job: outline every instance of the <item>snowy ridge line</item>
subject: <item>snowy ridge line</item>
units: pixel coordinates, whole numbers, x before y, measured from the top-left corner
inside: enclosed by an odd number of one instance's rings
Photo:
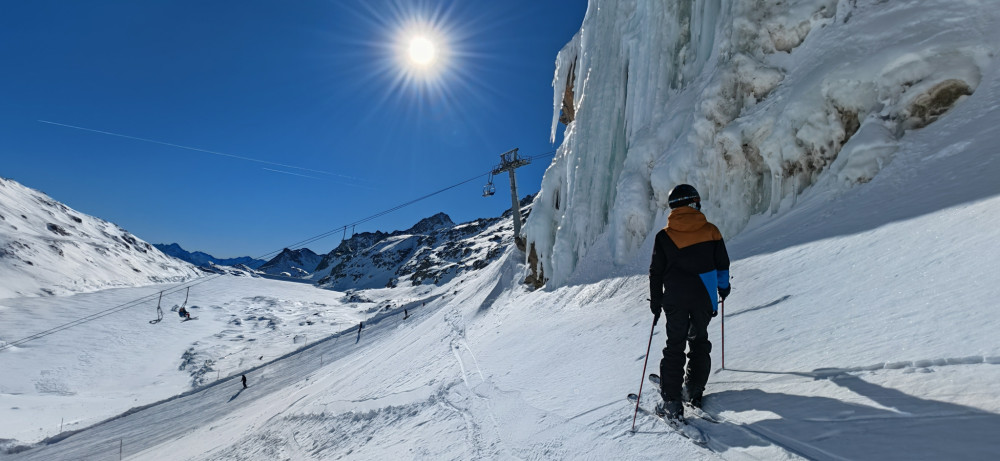
[[[119,414],[79,429],[64,432],[51,436],[32,444],[24,444],[8,446],[0,449],[0,454],[16,454],[39,447],[58,443],[74,435],[129,416],[163,404],[194,395],[223,384],[236,378],[236,373],[170,397],[151,403],[131,408]],[[341,337],[354,335],[357,331],[357,327],[353,326],[271,359],[266,362],[239,372],[241,375],[251,373],[273,365],[278,362],[288,359],[318,346]],[[408,310],[411,318],[415,316],[423,302],[435,300],[440,295],[424,300],[417,300],[394,309],[383,312],[365,320],[365,328],[377,326],[381,324],[383,320],[402,314],[404,309]]]
[[[9,348],[16,346],[86,323],[123,311],[127,309],[139,306],[142,302],[151,301],[161,294],[172,294],[184,289],[212,280],[224,274],[216,274],[214,275],[205,277],[193,282],[187,282],[172,289],[153,293],[119,305],[98,313],[83,317],[47,330],[42,331],[14,341],[0,344],[0,352]]]
[[[731,368],[719,368],[715,373],[726,371],[745,373],[776,374],[793,375],[816,379],[827,379],[846,374],[880,370],[894,370],[906,368],[923,368],[935,366],[973,365],[982,364],[1000,365],[1000,356],[966,356],[968,357],[947,358],[892,362],[882,362],[865,366],[838,368],[818,368],[810,372],[758,370],[750,370]]]
[[[880,420],[900,420],[917,418],[917,416],[907,412],[902,412],[896,415],[864,416],[829,418],[804,418],[803,421],[824,423],[835,422],[873,421]],[[930,414],[922,414],[918,416],[922,419],[938,419],[953,420],[957,418],[963,418],[967,419],[988,417],[993,414],[983,411],[965,411],[963,412],[946,412]]]

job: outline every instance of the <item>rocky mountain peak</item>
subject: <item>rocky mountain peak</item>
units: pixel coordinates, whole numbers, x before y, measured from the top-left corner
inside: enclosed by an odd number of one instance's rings
[[[454,226],[455,224],[448,215],[442,212],[436,214],[427,218],[422,219],[413,226],[402,233],[409,234],[425,234],[440,228]]]

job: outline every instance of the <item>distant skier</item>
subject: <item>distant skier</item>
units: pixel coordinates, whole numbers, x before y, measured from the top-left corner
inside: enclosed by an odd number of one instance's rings
[[[665,312],[667,338],[660,366],[662,402],[656,406],[656,413],[667,418],[683,420],[682,383],[687,386],[687,401],[693,406],[700,407],[711,364],[710,352],[712,345],[708,338],[708,324],[718,311],[718,298],[727,298],[731,289],[729,281],[729,257],[720,231],[701,214],[700,196],[693,186],[681,184],[672,189],[668,197],[669,213],[667,226],[656,234],[649,272],[650,288],[650,309],[654,315],[654,326],[661,314]],[[687,372],[685,377],[685,345],[690,347],[687,357]]]
[[[409,317],[407,309],[404,309],[404,320],[408,318]]]
[[[363,329],[363,322],[359,322],[358,332],[357,337],[356,343],[359,342],[361,334],[361,330]]]
[[[243,388],[246,389],[247,387],[247,379],[245,375],[242,375],[241,380],[242,380]]]
[[[178,311],[179,316],[188,320],[191,318],[189,313],[184,307],[180,307]]]

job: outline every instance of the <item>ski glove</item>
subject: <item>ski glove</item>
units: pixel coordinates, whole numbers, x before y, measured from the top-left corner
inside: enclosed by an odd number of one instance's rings
[[[660,316],[662,311],[662,307],[657,302],[651,301],[649,305],[650,309],[654,316],[654,325],[656,324]]]
[[[711,315],[712,319],[713,318],[718,316],[718,310],[713,309]]]
[[[724,288],[719,288],[718,291],[720,297],[723,301],[730,293],[731,289],[731,285],[728,286]]]

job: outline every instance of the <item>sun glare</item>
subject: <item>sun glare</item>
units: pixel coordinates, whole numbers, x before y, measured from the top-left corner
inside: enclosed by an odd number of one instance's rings
[[[433,42],[422,36],[418,36],[410,39],[409,50],[409,57],[411,62],[419,66],[428,66],[435,60],[436,54],[436,48]]]
[[[436,6],[425,4],[425,0],[383,0],[388,9],[365,9],[358,18],[378,27],[377,41],[370,43],[374,59],[372,69],[377,77],[366,82],[381,90],[380,99],[374,103],[375,107],[394,99],[421,113],[432,108],[440,113],[447,111],[461,111],[457,95],[468,93],[470,86],[470,60],[477,56],[469,51],[480,37],[476,33],[484,28],[479,26],[479,9],[472,6],[476,2],[434,2]]]

